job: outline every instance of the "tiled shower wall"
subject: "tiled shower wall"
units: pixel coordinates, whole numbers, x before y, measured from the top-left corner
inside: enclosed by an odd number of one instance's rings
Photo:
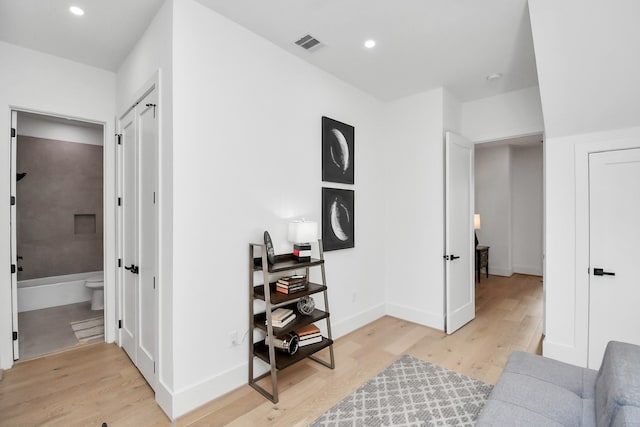
[[[17,173],[27,172],[26,176],[16,184],[17,212],[17,254],[23,258],[17,261],[24,271],[18,271],[18,280],[55,276],[68,274],[103,270],[103,147],[99,146],[18,135],[17,143]]]

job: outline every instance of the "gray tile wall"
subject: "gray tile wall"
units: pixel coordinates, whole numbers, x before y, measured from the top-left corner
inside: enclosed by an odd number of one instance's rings
[[[24,270],[18,273],[18,280],[103,270],[103,146],[98,146],[24,136],[17,136],[17,172],[27,172],[26,176],[16,184],[17,212],[17,253],[24,258],[17,262]],[[76,215],[89,215],[95,215],[96,223],[95,233],[77,233]]]

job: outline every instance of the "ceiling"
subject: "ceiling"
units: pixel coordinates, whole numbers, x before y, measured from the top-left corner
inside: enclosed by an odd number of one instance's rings
[[[537,78],[529,18],[526,0],[288,0],[196,0],[303,59],[382,100],[391,100],[423,91],[444,86],[462,101],[472,100],[537,85]],[[0,40],[105,69],[115,71],[144,31],[164,0],[0,0]],[[322,48],[310,52],[296,46],[294,42],[308,33],[322,42]],[[71,15],[67,8],[72,4],[82,7],[86,13],[82,18]],[[363,48],[363,42],[370,38],[376,40],[377,46],[372,49]],[[495,81],[487,81],[486,76],[499,72],[503,77]]]
[[[0,0],[0,40],[28,48],[108,70],[116,71],[149,24],[164,0]],[[85,16],[79,17],[71,14],[68,9],[73,4],[85,10]]]

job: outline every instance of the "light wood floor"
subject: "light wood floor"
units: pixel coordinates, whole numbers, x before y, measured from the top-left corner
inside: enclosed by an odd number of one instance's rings
[[[491,276],[476,286],[476,319],[452,335],[390,317],[384,317],[337,340],[335,344],[336,370],[331,370],[311,361],[304,361],[279,373],[280,404],[274,405],[246,385],[176,420],[178,426],[256,425],[305,426],[405,353],[490,383],[495,383],[512,349],[539,353],[542,330],[542,284],[538,276],[515,275],[510,278]],[[153,393],[121,349],[112,344],[96,344],[87,347],[20,363],[4,373],[4,378],[0,383],[0,426],[34,426],[38,425],[83,426],[100,426],[103,421],[111,427],[126,426],[170,425],[169,421],[155,402]]]

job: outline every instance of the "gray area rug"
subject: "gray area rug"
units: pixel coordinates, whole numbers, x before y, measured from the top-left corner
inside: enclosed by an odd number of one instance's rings
[[[314,427],[327,426],[367,426],[473,426],[477,417],[493,386],[421,360],[405,355],[396,361],[379,374],[342,401],[336,405],[310,425]]]

